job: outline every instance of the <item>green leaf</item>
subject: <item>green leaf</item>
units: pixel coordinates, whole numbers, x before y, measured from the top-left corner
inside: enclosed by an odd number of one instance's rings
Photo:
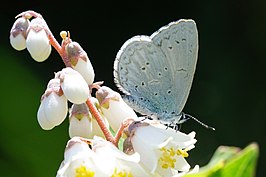
[[[256,163],[258,158],[258,146],[256,143],[252,143],[244,149],[240,151],[240,148],[234,147],[222,146],[218,147],[212,158],[209,163],[205,166],[200,168],[200,172],[196,174],[186,175],[186,177],[241,177],[251,177],[255,176],[256,167]]]
[[[226,176],[243,177],[251,177],[255,176],[256,167],[256,163],[258,158],[259,150],[258,151],[258,146],[256,143],[252,143],[243,150],[236,155],[227,163],[225,165],[222,171],[222,176]]]

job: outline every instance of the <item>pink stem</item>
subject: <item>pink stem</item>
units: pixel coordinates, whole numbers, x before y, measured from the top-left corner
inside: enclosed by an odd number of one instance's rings
[[[133,122],[133,119],[127,119],[121,123],[121,125],[116,133],[115,137],[114,138],[114,139],[116,143],[115,145],[118,146],[119,139],[120,139],[123,133],[123,131],[127,126],[128,128],[129,124]]]
[[[64,63],[67,67],[71,67],[70,61],[69,60],[65,51],[65,47],[64,46],[66,45],[62,45],[62,48],[61,46],[54,37],[50,30],[48,29],[46,29],[46,34],[47,32],[50,43],[55,49],[61,57]]]
[[[86,103],[89,108],[92,115],[93,115],[97,122],[99,126],[103,132],[107,141],[109,141],[116,145],[118,144],[118,143],[112,135],[108,128],[103,120],[103,119],[95,106],[91,101],[90,99],[87,99]]]

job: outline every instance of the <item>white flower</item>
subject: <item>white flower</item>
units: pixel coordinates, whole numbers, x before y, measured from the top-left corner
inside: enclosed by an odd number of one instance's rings
[[[26,48],[26,44],[27,30],[29,26],[29,22],[30,23],[28,19],[23,17],[19,17],[14,23],[11,29],[10,34],[10,40],[11,46],[15,49],[19,51],[24,49]]]
[[[65,48],[66,50],[67,55],[70,60],[71,66],[72,66],[74,70],[78,71],[83,77],[86,81],[88,85],[91,85],[93,83],[95,75],[94,70],[90,61],[87,55],[87,54],[77,42],[69,42],[71,43],[67,44]]]
[[[98,89],[96,93],[96,97],[99,101],[101,110],[102,110],[104,116],[107,118],[110,125],[114,131],[118,130],[122,122],[127,119],[132,119],[137,120],[138,118],[135,112],[124,102],[119,93],[114,91],[108,87],[104,86],[103,86]]]
[[[49,130],[57,126],[63,122],[67,114],[68,107],[67,106],[67,100],[60,89],[60,80],[58,79],[53,79],[49,81],[47,88],[44,95],[42,96],[41,103],[39,107],[37,115],[38,121],[41,127],[45,130]]]
[[[57,172],[57,177],[102,177],[106,176],[104,169],[102,169],[101,163],[97,157],[94,151],[91,150],[88,144],[88,140],[78,137],[73,137],[72,139],[68,141],[65,152],[64,156],[64,160],[61,164],[58,171]]]
[[[92,137],[96,135],[99,136],[104,137],[104,135],[97,122],[90,112],[86,104],[84,103],[82,104],[73,104],[71,110],[70,109],[69,124],[69,135],[71,138],[75,136],[79,136],[85,138],[94,138]],[[94,103],[95,101],[95,105],[97,108],[96,98],[92,97],[90,98]],[[105,117],[102,114],[102,117],[104,120],[108,128],[108,123]]]
[[[31,21],[27,37],[26,42],[27,49],[29,52],[32,58],[38,62],[41,62],[47,59],[49,56],[51,52],[51,46],[47,35],[45,31],[44,27],[47,26],[45,22],[42,18],[36,18],[32,20]]]
[[[76,71],[69,67],[63,69],[57,73],[56,72],[55,78],[59,78],[61,82],[61,87],[67,99],[71,102],[75,104],[78,104],[85,103],[87,99],[88,99],[90,95],[90,91],[88,86],[86,82],[82,76]]]
[[[78,137],[74,137],[68,141],[65,152],[63,161],[57,172],[57,177],[119,177],[129,177],[133,176],[140,177],[148,177],[151,175],[145,171],[138,162],[139,162],[139,156],[137,153],[133,155],[128,155],[117,149],[113,144],[98,137],[96,137],[92,140],[90,140]],[[90,146],[89,148],[88,143]]]
[[[176,131],[163,125],[158,122],[146,120],[145,121],[132,123],[128,128],[130,136],[128,137],[130,141],[134,151],[139,153],[141,158],[140,161],[143,166],[149,171],[154,174],[166,177],[176,175],[182,172],[186,173],[190,170],[190,166],[185,159],[185,157],[188,157],[188,151],[193,148],[196,142],[195,135],[195,131],[187,135],[179,131]]]
[[[108,175],[108,177],[134,177],[149,177],[150,175],[139,163],[140,158],[138,153],[132,154],[133,155],[128,155],[124,153],[121,151],[111,143],[107,141],[98,139],[93,148],[93,152],[94,150],[96,154],[98,159],[102,162],[102,165]]]

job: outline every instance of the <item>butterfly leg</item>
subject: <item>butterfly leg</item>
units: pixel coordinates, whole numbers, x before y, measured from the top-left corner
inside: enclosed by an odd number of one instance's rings
[[[163,124],[166,126],[166,129],[171,128],[175,130],[176,130],[177,126],[177,125],[174,121],[172,122]]]

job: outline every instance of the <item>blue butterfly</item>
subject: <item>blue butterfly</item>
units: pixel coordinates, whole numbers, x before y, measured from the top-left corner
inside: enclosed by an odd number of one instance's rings
[[[186,20],[182,19],[171,23],[161,28],[150,36],[139,35],[127,40],[120,49],[116,57],[114,64],[114,81],[119,89],[126,95],[122,96],[126,103],[136,111],[142,114],[158,120],[166,124],[171,124],[178,125],[191,118],[208,128],[214,129],[208,126],[191,116],[182,112],[188,97],[191,87],[196,67],[198,52],[198,34],[196,24],[193,20]]]

